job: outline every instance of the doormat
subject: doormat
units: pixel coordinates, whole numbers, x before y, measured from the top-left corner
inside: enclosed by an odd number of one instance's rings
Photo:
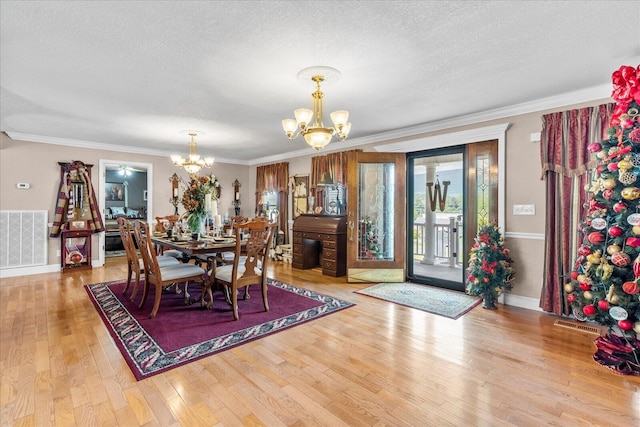
[[[471,296],[458,292],[445,290],[426,285],[405,282],[401,283],[382,283],[356,291],[354,292],[373,297],[391,302],[453,319],[457,319],[482,302],[480,298]]]
[[[100,283],[85,286],[86,291],[137,380],[146,378],[202,358],[350,307],[355,304],[309,290],[269,279],[268,296],[270,311],[264,312],[260,286],[250,287],[250,299],[238,301],[240,319],[234,322],[232,309],[226,302],[221,292],[215,292],[213,309],[202,308],[199,304],[185,305],[183,295],[170,292],[163,294],[157,316],[153,320],[148,317],[153,305],[154,291],[150,292],[143,311],[138,308],[139,298],[133,303],[122,293],[125,285],[124,281]],[[188,288],[192,298],[199,298],[199,286],[193,285]]]

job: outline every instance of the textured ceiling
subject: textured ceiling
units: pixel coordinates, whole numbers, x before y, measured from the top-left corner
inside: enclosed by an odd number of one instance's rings
[[[287,141],[279,122],[293,116],[294,108],[310,108],[312,87],[297,81],[296,74],[305,67],[320,65],[335,67],[343,74],[341,80],[325,87],[325,115],[338,108],[351,111],[352,133],[342,147],[346,148],[396,129],[458,119],[569,93],[597,88],[595,100],[610,96],[611,73],[621,65],[640,64],[640,2],[634,1],[250,1],[4,1],[0,2],[0,129],[8,134],[69,143],[106,144],[134,151],[143,149],[153,153],[188,152],[188,138],[179,131],[193,128],[206,134],[197,139],[199,153],[246,164],[305,149],[314,153],[301,139]]]

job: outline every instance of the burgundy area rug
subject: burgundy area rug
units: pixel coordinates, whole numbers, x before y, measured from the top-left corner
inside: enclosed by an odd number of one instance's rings
[[[234,322],[232,309],[225,301],[221,292],[215,292],[213,309],[202,308],[199,304],[185,305],[183,295],[170,291],[163,294],[157,316],[153,320],[148,317],[153,305],[153,289],[149,293],[143,311],[122,294],[125,283],[121,281],[92,284],[84,287],[137,380],[143,379],[193,361],[352,306],[352,303],[302,288],[270,280],[268,290],[269,312],[265,312],[259,287],[251,286],[249,300],[238,299],[240,320]],[[188,287],[192,298],[199,297],[199,284]]]

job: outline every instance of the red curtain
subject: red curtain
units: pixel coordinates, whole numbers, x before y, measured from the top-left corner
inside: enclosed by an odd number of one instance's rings
[[[580,234],[578,227],[582,218],[587,194],[584,188],[590,181],[591,175],[588,171],[596,166],[596,160],[591,159],[587,147],[590,143],[599,141],[605,138],[610,119],[615,107],[614,103],[549,114],[542,116],[541,153],[542,179],[546,181],[546,218],[545,261],[540,306],[544,311],[562,315],[570,315],[570,306],[564,295],[563,285],[570,281],[569,275],[580,244],[583,238]]]
[[[287,161],[281,163],[266,165],[257,167],[256,188],[256,207],[258,207],[262,193],[269,191],[274,191],[278,193],[278,208],[279,212],[278,219],[278,229],[284,233],[284,241],[288,243],[288,187],[289,165]],[[276,240],[277,236],[275,236],[274,241]]]
[[[310,184],[310,194],[315,195],[315,207],[322,207],[323,195],[323,188],[316,185],[321,178],[324,172],[329,172],[334,183],[339,183],[346,186],[347,172],[347,162],[348,154],[352,152],[361,151],[360,149],[332,153],[325,155],[312,157]]]

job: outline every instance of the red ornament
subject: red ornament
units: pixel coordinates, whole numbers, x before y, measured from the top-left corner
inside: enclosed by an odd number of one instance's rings
[[[618,163],[612,162],[607,165],[607,169],[611,172],[614,172],[618,170],[619,168],[617,164]]]
[[[626,240],[626,245],[628,246],[635,247],[639,247],[640,245],[640,238],[636,237],[628,237]]]
[[[591,248],[587,246],[580,246],[578,250],[578,255],[582,256],[586,256],[592,253]]]
[[[611,262],[615,265],[619,267],[623,267],[628,265],[631,261],[630,256],[627,254],[623,252],[618,252],[611,255]]]
[[[629,282],[625,282],[622,286],[623,291],[629,295],[633,295],[639,292],[640,292],[640,287],[637,283],[632,281],[627,281]]]
[[[567,298],[568,302],[572,303],[575,302],[576,298],[575,294],[571,293],[572,294],[567,295]]]
[[[605,238],[603,234],[599,232],[595,231],[589,234],[587,238],[592,244],[596,244],[604,242]],[[639,240],[638,245],[640,245],[640,239],[637,240]]]
[[[583,308],[583,313],[587,316],[591,316],[595,314],[596,310],[596,308],[592,305],[585,305]]]
[[[617,226],[611,226],[608,231],[611,236],[616,237],[617,237],[623,234],[624,230],[621,228]]]
[[[602,194],[605,199],[610,200],[613,196],[613,192],[611,189],[607,189],[603,191]]]
[[[579,273],[575,270],[570,273],[570,276],[572,280],[576,280],[579,275]]]
[[[609,308],[609,304],[607,300],[602,300],[598,301],[598,307],[600,310],[607,311]]]
[[[638,255],[638,256],[635,260],[633,265],[633,269],[635,277],[639,277],[640,275],[640,255]]]
[[[593,142],[595,143],[592,143],[587,146],[587,150],[591,153],[595,153],[601,150],[602,149],[602,145],[598,142]]]
[[[618,321],[618,325],[620,329],[625,331],[633,329],[633,323],[627,319],[623,319],[625,320],[620,320]]]
[[[618,203],[614,204],[613,209],[616,213],[619,213],[625,211],[627,208],[626,204],[625,204],[622,202],[616,202]]]
[[[591,289],[591,285],[589,283],[585,282],[580,282],[579,285],[580,289],[584,291],[587,291]]]

